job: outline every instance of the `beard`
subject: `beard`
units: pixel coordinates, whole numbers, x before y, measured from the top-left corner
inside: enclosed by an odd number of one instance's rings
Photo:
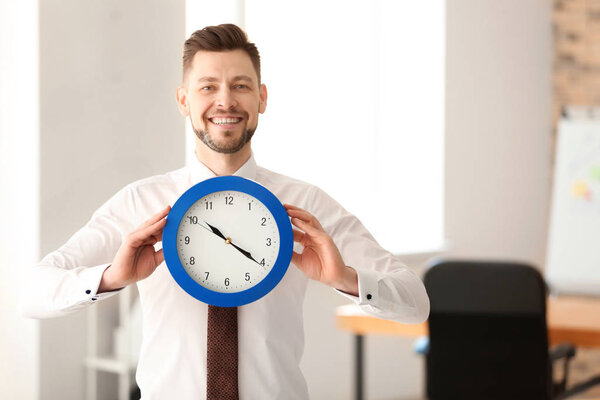
[[[248,128],[246,122],[242,130],[242,134],[238,139],[221,143],[217,143],[211,135],[208,129],[197,129],[194,124],[190,114],[190,120],[192,128],[196,136],[207,146],[213,151],[224,154],[232,154],[241,150],[251,139],[256,129],[256,126],[252,128]],[[222,134],[227,138],[231,138],[236,134],[232,131],[226,131]],[[206,124],[206,126],[209,126],[208,118]],[[247,121],[246,117],[244,121]]]

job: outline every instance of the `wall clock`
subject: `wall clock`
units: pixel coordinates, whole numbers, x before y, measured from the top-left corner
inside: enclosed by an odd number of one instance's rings
[[[287,212],[275,195],[258,183],[238,176],[223,176],[205,180],[188,189],[175,203],[168,215],[162,238],[164,256],[169,271],[180,287],[193,297],[208,304],[227,307],[241,306],[259,299],[271,291],[282,279],[290,263],[293,249],[293,237],[292,228]]]

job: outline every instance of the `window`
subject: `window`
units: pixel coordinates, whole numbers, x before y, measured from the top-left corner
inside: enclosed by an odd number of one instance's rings
[[[306,0],[302,2],[260,1],[233,2],[233,10],[243,2],[243,12],[238,11],[228,19],[221,14],[215,23],[238,21],[261,51],[263,83],[268,86],[268,111],[262,116],[252,145],[258,163],[265,167],[318,185],[360,218],[382,246],[398,254],[439,249],[443,243],[443,164],[445,7],[443,1],[425,2],[371,1],[326,1]]]

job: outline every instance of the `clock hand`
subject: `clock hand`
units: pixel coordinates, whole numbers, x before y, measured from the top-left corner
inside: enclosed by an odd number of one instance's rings
[[[213,233],[214,233],[213,231],[206,226],[199,222],[195,224],[198,225],[210,232]]]
[[[231,245],[238,250],[238,251],[251,260],[262,266],[262,265],[255,260],[252,256],[251,253],[241,248],[234,244],[235,243],[230,242]]]
[[[222,234],[218,228],[214,227],[206,222],[207,221],[204,221],[206,224],[214,234],[220,237],[224,240],[226,241],[229,239]]]

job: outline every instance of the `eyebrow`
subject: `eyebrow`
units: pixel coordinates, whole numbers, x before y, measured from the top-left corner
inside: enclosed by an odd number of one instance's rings
[[[200,77],[197,82],[207,82],[211,83],[220,81],[215,77],[206,76],[204,77]],[[233,81],[244,81],[253,82],[252,78],[246,75],[238,75],[233,78]]]
[[[234,77],[233,81],[240,81],[242,80],[246,81],[253,82],[252,78],[246,75],[239,75],[235,77]]]
[[[213,77],[200,77],[198,80],[198,82],[217,82],[218,80],[217,78]]]

